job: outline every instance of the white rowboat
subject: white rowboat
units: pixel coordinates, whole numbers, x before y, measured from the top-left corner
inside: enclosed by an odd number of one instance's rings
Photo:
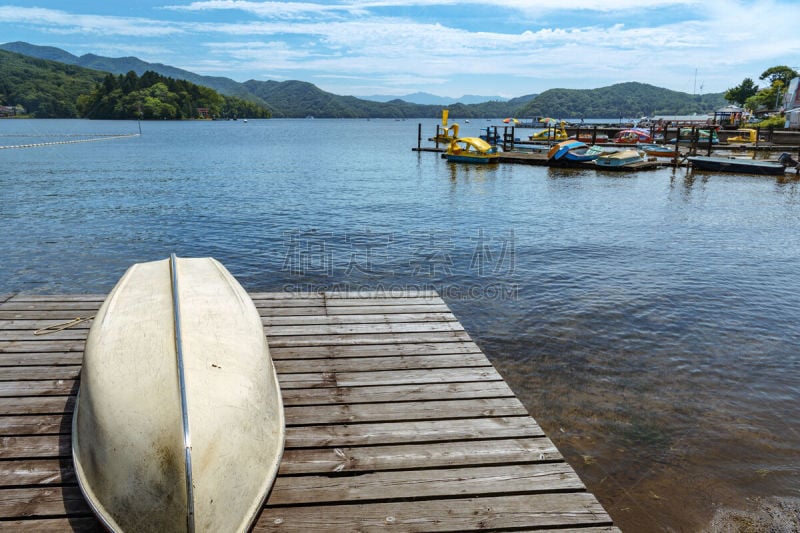
[[[213,258],[179,259],[173,255],[170,259],[133,265],[123,276],[101,306],[87,338],[72,432],[73,459],[79,485],[86,499],[107,528],[113,531],[247,531],[259,512],[276,475],[283,449],[285,426],[281,394],[258,312],[251,299],[231,274]]]

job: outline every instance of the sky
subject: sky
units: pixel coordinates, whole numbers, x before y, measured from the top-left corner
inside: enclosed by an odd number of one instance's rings
[[[76,55],[90,53],[112,57],[134,56],[149,62],[166,64],[204,75],[223,76],[237,80],[302,80],[341,96],[400,95],[423,92],[449,97],[468,95],[513,97],[540,93],[551,88],[590,89],[634,81],[692,94],[722,93],[749,78],[764,87],[759,75],[772,66],[785,65],[800,71],[800,0],[787,0],[421,0],[331,0],[279,2],[251,0],[19,0],[9,4],[0,2],[0,43],[19,41],[60,48]]]

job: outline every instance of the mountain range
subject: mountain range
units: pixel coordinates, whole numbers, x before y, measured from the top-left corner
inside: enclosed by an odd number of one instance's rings
[[[478,104],[491,101],[506,102],[508,98],[497,96],[465,95],[458,98],[454,97],[440,96],[425,92],[417,92],[415,93],[400,96],[388,95],[379,95],[361,96],[362,99],[380,102],[386,102],[397,99],[411,103],[426,105],[436,105],[445,106],[457,103],[468,104]]]
[[[68,65],[89,69],[95,72],[83,73],[84,78],[94,78],[101,72],[124,75],[131,71],[140,76],[149,70],[167,77],[184,80],[213,89],[224,95],[238,97],[267,108],[275,118],[302,118],[310,115],[320,118],[420,118],[441,116],[442,107],[447,106],[452,118],[515,117],[521,118],[538,116],[599,118],[620,117],[636,117],[644,115],[705,113],[724,106],[726,102],[721,94],[691,95],[636,82],[629,82],[592,90],[551,89],[540,94],[531,94],[504,101],[498,97],[479,103],[441,101],[430,104],[419,103],[430,97],[441,98],[421,93],[406,96],[414,102],[395,97],[385,102],[328,93],[307,82],[294,80],[282,82],[251,80],[242,83],[225,77],[205,76],[160,63],[149,63],[135,57],[112,58],[89,54],[78,56],[58,48],[21,42],[13,42],[0,45],[0,50],[52,62],[56,65]],[[8,96],[11,88],[0,88]],[[464,96],[461,100],[472,101],[473,97]],[[61,66],[60,76],[65,75]],[[16,102],[4,102],[10,106]]]

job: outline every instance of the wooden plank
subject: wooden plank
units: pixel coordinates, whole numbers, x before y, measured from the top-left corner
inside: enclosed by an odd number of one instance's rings
[[[446,312],[427,312],[429,313],[363,314],[333,315],[301,316],[272,316],[262,317],[262,323],[266,326],[282,326],[310,325],[314,324],[325,325],[358,324],[420,322],[428,323],[441,322],[457,322],[455,316]],[[0,321],[0,329],[5,327]]]
[[[61,434],[69,433],[71,429],[72,416],[60,414],[41,414],[37,415],[12,415],[0,417],[0,436],[18,435]]]
[[[294,476],[277,478],[270,494],[268,505],[289,505],[334,503],[405,498],[472,496],[525,492],[581,491],[586,489],[573,470],[564,463],[547,464],[526,464],[486,467],[463,467],[443,469],[390,471],[362,474],[358,476]]]
[[[20,518],[30,516],[44,517],[49,516],[61,516],[69,514],[81,514],[89,516],[92,512],[77,486],[60,487],[54,486],[44,486],[46,487],[26,488],[0,489],[0,516],[8,518]]]
[[[284,406],[311,405],[321,405],[347,403],[380,402],[424,401],[445,398],[452,399],[514,397],[513,393],[506,383],[502,381],[478,381],[480,382],[436,383],[358,387],[347,387],[304,389],[282,389]]]
[[[33,459],[0,461],[0,488],[20,486],[62,484],[77,483],[73,464],[71,458],[67,459]]]
[[[17,353],[40,352],[57,352],[76,351],[83,352],[85,344],[85,340],[50,340],[45,335],[41,340],[23,341],[0,341],[0,353]]]
[[[527,417],[512,417],[425,421],[411,422],[390,422],[359,424],[325,425],[287,428],[286,439],[286,449],[309,447],[313,448],[432,442],[460,440],[479,440],[488,435],[499,438],[543,437],[544,433],[532,418]]]
[[[364,345],[394,343],[425,342],[437,342],[470,341],[471,339],[465,331],[435,331],[431,332],[383,333],[344,335],[303,335],[283,337],[268,337],[269,346],[286,347],[293,347],[323,345]]]
[[[282,336],[325,336],[366,335],[370,336],[391,333],[461,332],[465,331],[459,322],[442,321],[440,322],[403,322],[399,323],[387,322],[364,324],[323,324],[280,326],[268,326],[264,328],[266,335],[270,342],[280,341]],[[0,339],[4,339],[9,332],[0,331]],[[24,332],[15,332],[18,338],[25,338]]]
[[[14,302],[86,302],[101,303],[106,299],[106,294],[34,294],[18,293],[10,300]]]
[[[46,365],[50,366],[65,365],[78,365],[82,364],[83,352],[37,352],[19,353],[11,352],[9,353],[0,353],[0,367],[11,366],[41,366]]]
[[[592,495],[587,493],[505,495],[482,498],[465,498],[409,501],[387,502],[379,504],[358,504],[305,507],[275,507],[270,500],[256,522],[254,531],[312,531],[320,533],[346,531],[385,531],[389,528],[402,531],[467,531],[535,528],[540,531],[547,527],[568,526],[598,526],[577,530],[583,533],[614,532],[619,530],[612,527],[610,517]],[[557,529],[562,533],[568,529]]]
[[[477,353],[462,354],[429,355],[419,356],[397,356],[321,359],[310,360],[295,359],[287,360],[283,359],[273,360],[276,370],[282,374],[307,372],[310,366],[319,372],[346,372],[351,371],[400,370],[430,368],[448,368],[490,366],[489,362],[484,355]]]
[[[33,458],[52,457],[67,457],[71,456],[71,439],[69,434],[63,434],[59,435],[10,436],[0,436],[0,459]],[[5,516],[0,512],[0,517]]]
[[[393,402],[369,404],[345,404],[321,406],[285,406],[286,425],[300,425],[334,423],[355,423],[385,421],[438,420],[462,418],[513,416],[524,416],[528,413],[517,398],[496,398],[490,399],[447,400],[417,402]],[[0,431],[3,431],[3,421],[0,419]]]
[[[77,379],[81,368],[81,365],[66,365],[64,366],[19,366],[3,367],[0,373],[0,380],[5,381],[36,380],[53,379]]]
[[[51,380],[30,381],[0,381],[0,397],[23,396],[44,396],[72,394],[77,392],[78,380]],[[1,376],[4,369],[0,373]]]
[[[285,374],[278,376],[281,388],[303,388],[326,387],[357,386],[390,385],[424,383],[443,383],[494,380],[503,380],[493,367],[479,367],[460,369],[427,369],[380,372],[345,372]]]
[[[471,341],[449,341],[447,342],[417,342],[367,345],[352,345],[294,346],[278,346],[270,343],[270,354],[274,360],[283,359],[308,359],[346,357],[400,356],[473,353],[482,353],[476,344]]]
[[[12,520],[13,521],[0,522],[0,531],[6,531],[15,532],[24,531],[27,533],[50,533],[54,531],[69,531],[73,533],[105,533],[105,529],[97,519],[92,516],[77,516],[73,515],[68,518],[56,518]]]
[[[44,396],[0,398],[0,415],[11,415],[52,414],[63,414],[73,412],[76,397],[72,395],[69,396]]]
[[[299,474],[321,474],[341,472],[358,472],[441,467],[456,465],[481,465],[564,460],[549,438],[535,438],[469,441],[459,442],[428,443],[413,445],[326,448],[320,449],[294,449],[285,451],[278,475]]]

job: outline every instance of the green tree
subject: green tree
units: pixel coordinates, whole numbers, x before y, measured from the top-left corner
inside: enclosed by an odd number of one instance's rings
[[[793,78],[798,76],[797,71],[787,66],[780,65],[772,67],[764,71],[759,78],[762,80],[768,80],[773,87],[776,81],[782,82],[782,87],[786,87]]]
[[[728,90],[723,97],[729,102],[736,103],[743,106],[747,100],[758,92],[758,87],[751,78],[745,78],[741,84]]]

